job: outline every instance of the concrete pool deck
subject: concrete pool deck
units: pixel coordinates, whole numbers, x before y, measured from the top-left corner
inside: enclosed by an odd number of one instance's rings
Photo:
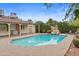
[[[18,36],[19,37],[5,38],[0,39],[0,55],[3,56],[64,56],[67,51],[68,50],[71,43],[74,37],[74,35],[68,35],[67,33],[67,37],[60,43],[56,45],[52,45],[42,46],[35,46],[29,47],[15,46],[10,44],[11,39],[17,38],[21,38]],[[35,35],[36,35],[38,34],[33,34],[31,35],[25,35],[21,37],[23,37]]]

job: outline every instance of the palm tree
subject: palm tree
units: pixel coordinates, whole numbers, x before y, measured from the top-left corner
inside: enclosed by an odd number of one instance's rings
[[[68,10],[67,10],[65,15],[64,20],[68,18],[69,16],[73,16],[71,17],[75,19],[78,18],[79,18],[79,13],[78,15],[79,11],[79,3],[71,3],[73,4],[69,4],[69,6]]]
[[[71,3],[73,4],[69,4],[69,7],[67,11],[66,12],[65,16],[63,20],[67,20],[65,19],[69,18],[70,15],[72,20],[74,18],[75,19],[79,18],[79,3]],[[44,7],[45,5],[47,9],[53,6],[51,5],[53,4],[48,3],[44,3]]]
[[[50,3],[44,3],[44,5],[47,9],[53,6],[52,5],[51,3]]]
[[[79,19],[79,9],[76,9],[74,12],[74,17],[75,15],[74,19],[76,19],[74,20]]]

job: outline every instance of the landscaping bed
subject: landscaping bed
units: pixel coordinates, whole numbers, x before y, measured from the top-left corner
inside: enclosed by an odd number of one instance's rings
[[[79,56],[79,47],[77,47],[79,44],[78,40],[79,40],[78,36],[77,38],[76,36],[75,38],[71,44],[71,45],[67,53],[66,52],[66,56]]]

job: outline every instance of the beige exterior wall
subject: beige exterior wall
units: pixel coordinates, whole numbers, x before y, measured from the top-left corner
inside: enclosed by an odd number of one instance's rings
[[[35,33],[35,25],[26,25],[28,26],[24,29],[20,31],[22,32],[20,33],[25,34]]]
[[[30,34],[35,33],[35,25],[27,25],[23,27],[25,27],[25,28],[20,30],[20,27],[19,30],[22,35],[23,34]],[[11,30],[15,30],[16,32],[16,25],[15,25],[10,24],[10,27],[8,23],[8,25],[8,31],[2,31],[0,32],[0,36],[10,35],[9,36],[11,35]]]
[[[27,33],[35,33],[35,25],[28,25],[27,28]]]
[[[21,34],[27,34],[27,26],[26,28],[21,30]]]

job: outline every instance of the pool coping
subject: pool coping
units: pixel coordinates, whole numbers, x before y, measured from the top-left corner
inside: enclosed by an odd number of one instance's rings
[[[8,39],[7,37],[6,42],[4,42],[5,40],[6,39],[2,40],[5,44],[5,45],[2,43],[3,46],[1,50],[0,48],[0,51],[3,53],[0,53],[0,55],[10,55],[8,56],[12,55],[15,56],[13,55],[18,56],[23,56],[21,55],[26,56],[64,56],[68,49],[73,39],[74,35],[65,34],[67,35],[66,39],[65,37],[64,40],[60,43],[56,45],[52,45],[42,46],[37,46],[29,47],[15,46],[9,44],[9,42],[10,42],[12,38],[10,38]],[[38,34],[33,34],[36,35]],[[0,45],[1,47],[1,42]],[[19,36],[19,38],[20,38],[20,37]],[[13,52],[13,53],[12,54],[12,52]]]

